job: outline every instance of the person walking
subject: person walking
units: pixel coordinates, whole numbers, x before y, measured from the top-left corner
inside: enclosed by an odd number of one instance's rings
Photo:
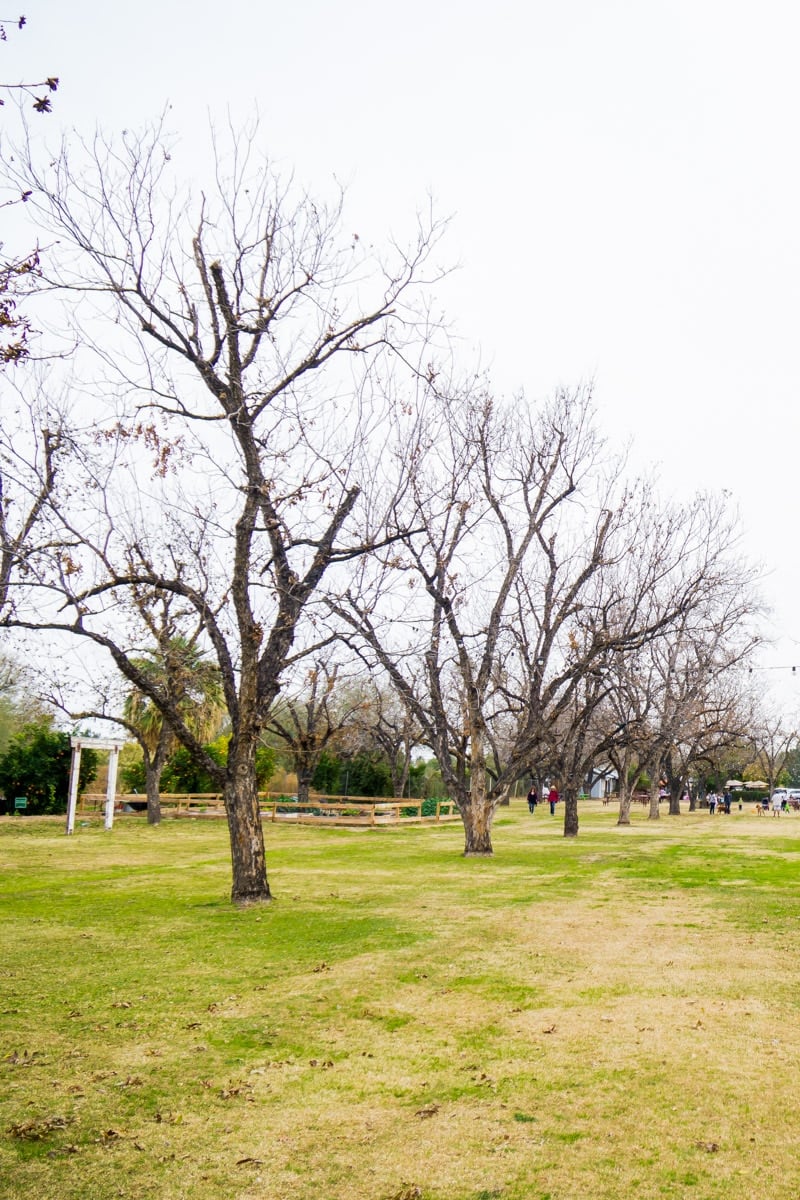
[[[772,797],[772,813],[773,817],[779,817],[781,812],[782,804],[780,794],[774,793]]]
[[[527,797],[529,812],[534,815],[535,813],[536,806],[538,802],[538,791],[535,783],[532,783]]]
[[[548,795],[548,799],[551,815],[554,815],[555,811],[555,807],[559,800],[559,794],[556,786],[554,783],[550,788]]]

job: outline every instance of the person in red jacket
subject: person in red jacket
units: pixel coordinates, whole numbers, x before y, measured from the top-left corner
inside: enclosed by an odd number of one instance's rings
[[[550,812],[552,816],[555,812],[555,806],[558,802],[560,797],[557,788],[555,784],[553,784],[550,789],[548,795],[548,800],[550,807]]]

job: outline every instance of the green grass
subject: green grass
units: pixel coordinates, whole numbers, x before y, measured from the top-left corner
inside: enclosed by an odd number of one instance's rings
[[[174,821],[152,831],[139,817],[121,821],[110,834],[91,822],[66,839],[55,822],[21,817],[0,822],[0,1197],[262,1200],[443,1200],[697,1196],[705,1200],[797,1197],[800,1181],[793,1116],[800,1045],[800,818],[757,819],[748,813],[712,820],[705,813],[617,830],[611,810],[594,807],[583,816],[580,838],[565,841],[550,814],[504,811],[495,826],[495,859],[463,859],[459,827],[360,830],[267,826],[272,905],[240,911],[230,906],[226,831],[221,823]]]

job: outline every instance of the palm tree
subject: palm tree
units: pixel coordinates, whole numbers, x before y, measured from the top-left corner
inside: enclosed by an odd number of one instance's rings
[[[146,656],[134,660],[135,664],[178,710],[186,724],[201,741],[210,740],[218,731],[224,708],[220,675],[217,666],[206,659],[195,642],[181,636],[174,636]],[[161,774],[176,741],[173,731],[151,699],[135,688],[126,697],[123,709],[124,723],[134,735],[142,749],[146,783],[148,823],[155,824],[160,822],[160,803],[159,794]]]

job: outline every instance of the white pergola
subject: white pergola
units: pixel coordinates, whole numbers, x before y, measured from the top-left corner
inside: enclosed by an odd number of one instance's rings
[[[82,748],[97,750],[106,750],[110,751],[104,825],[109,831],[113,826],[114,804],[119,753],[120,749],[125,743],[124,739],[107,739],[89,736],[73,736],[71,740],[72,752],[66,826],[65,835],[73,835],[77,802],[79,773]]]

